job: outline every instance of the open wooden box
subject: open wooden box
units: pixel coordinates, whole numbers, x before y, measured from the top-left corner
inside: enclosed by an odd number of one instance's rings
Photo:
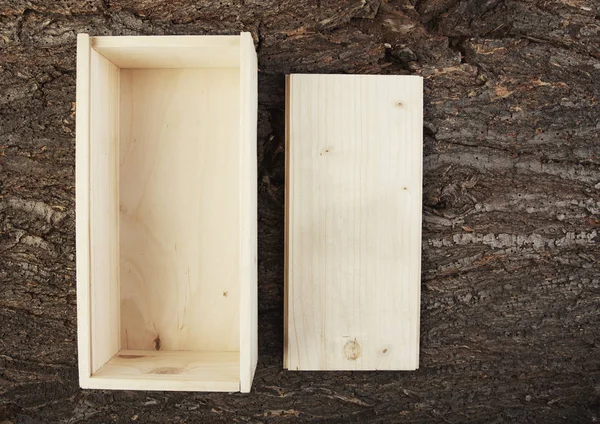
[[[77,281],[79,376],[82,388],[213,391],[250,391],[257,359],[256,224],[256,153],[257,61],[251,34],[242,32],[239,36],[174,36],[96,37],[79,34],[77,52],[77,156],[76,160],[77,208]]]

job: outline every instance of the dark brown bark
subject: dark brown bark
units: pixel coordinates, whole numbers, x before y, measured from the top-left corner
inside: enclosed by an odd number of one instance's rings
[[[194,2],[183,0],[0,0],[0,422],[277,422],[303,420],[311,422],[479,422],[575,423],[600,421],[600,107],[600,6],[596,0],[359,0],[352,1],[320,0],[229,0]],[[253,32],[259,56],[259,306],[260,358],[252,394],[227,394],[84,391],[77,388],[76,337],[74,235],[74,152],[75,42],[77,31],[98,35],[151,34],[233,34],[242,30]],[[328,373],[282,371],[284,115],[284,74],[289,72],[418,74],[425,77],[424,201],[421,349],[421,368],[418,372]]]

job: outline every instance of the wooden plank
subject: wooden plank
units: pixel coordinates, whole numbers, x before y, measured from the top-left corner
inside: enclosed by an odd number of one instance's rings
[[[290,203],[290,184],[292,176],[290,170],[290,139],[289,135],[290,125],[290,105],[289,101],[290,97],[290,75],[286,75],[285,90],[285,152],[285,181],[284,216],[284,300],[283,311],[284,315],[283,332],[284,341],[283,358],[284,367],[287,367],[288,359],[288,324],[289,268],[289,218],[291,214]]]
[[[410,370],[418,368],[420,281],[422,163],[422,78],[408,76],[291,75],[289,81],[287,220],[287,338],[285,368],[296,370]]]
[[[95,373],[89,382],[89,388],[140,390],[171,390],[194,391],[239,391],[239,352],[209,351],[161,351],[155,352],[144,350],[121,350],[106,364]]]
[[[240,347],[240,211],[241,178],[239,164],[240,150],[240,69],[224,68],[201,69],[145,69],[121,70],[120,224],[121,302],[121,344],[123,349],[239,351]]]
[[[83,384],[92,375],[91,362],[91,313],[90,290],[90,257],[89,202],[89,132],[90,63],[90,43],[88,34],[78,34],[77,41],[77,69],[76,92],[76,239],[77,317],[78,361],[79,380]]]
[[[129,36],[111,37],[93,37],[93,48],[121,68],[163,68],[225,68],[229,67],[236,68],[240,66],[240,37],[236,36]]]
[[[257,152],[256,148],[257,114],[257,59],[251,34],[247,33],[241,33],[240,57],[240,102],[241,106],[240,123],[240,141],[241,145],[240,166],[240,227],[240,255],[241,265],[239,278],[241,287],[240,306],[240,370],[241,392],[250,392],[257,361],[258,347],[257,272]]]
[[[119,302],[118,205],[118,146],[119,124],[119,70],[116,66],[92,49],[90,60],[91,83],[90,88],[90,152],[90,178],[89,182],[91,271],[91,303],[92,373],[107,362],[119,349],[119,334],[116,330],[119,326]]]

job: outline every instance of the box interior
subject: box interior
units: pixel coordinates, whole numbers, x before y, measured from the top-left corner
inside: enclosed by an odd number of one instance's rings
[[[196,350],[239,351],[239,293],[237,267],[239,252],[233,247],[239,245],[238,220],[238,194],[235,190],[239,172],[237,158],[239,122],[239,68],[211,68],[207,69],[122,69],[120,79],[119,218],[120,244],[121,347],[125,349]]]
[[[125,376],[130,379],[145,377],[211,381],[223,390],[238,390],[240,377],[240,250],[240,166],[239,162],[240,92],[239,40],[231,36],[228,45],[178,48],[160,46],[141,48],[125,44],[113,45],[110,37],[98,41],[91,50],[90,123],[91,175],[103,175],[92,168],[109,169],[109,185],[100,177],[90,182],[90,190],[97,192],[91,198],[108,205],[108,209],[90,207],[90,220],[107,224],[99,227],[117,229],[105,234],[91,234],[93,240],[106,244],[106,254],[97,258],[91,267],[102,267],[110,284],[93,284],[91,332],[92,336],[92,377],[110,379]]]

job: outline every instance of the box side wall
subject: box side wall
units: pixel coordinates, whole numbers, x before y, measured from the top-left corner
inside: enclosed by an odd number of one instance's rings
[[[106,388],[131,388],[149,390],[155,389],[164,390],[169,387],[175,390],[222,391],[239,391],[239,352],[201,351],[170,351],[122,350],[106,364],[93,374],[90,384],[109,384]]]
[[[120,302],[119,287],[119,186],[118,182],[119,168],[118,148],[119,142],[119,86],[120,72],[119,68],[91,48],[90,67],[90,122],[89,126],[90,182],[89,191],[90,247],[91,251],[90,260],[91,332],[92,374],[120,350],[119,327],[119,306]]]
[[[285,205],[284,209],[284,306],[284,321],[283,326],[284,336],[283,365],[284,369],[289,369],[288,362],[289,358],[288,353],[288,337],[289,331],[288,327],[289,277],[290,265],[289,261],[290,257],[290,233],[289,229],[291,208],[289,204],[291,193],[290,194],[291,180],[292,176],[290,172],[291,156],[289,135],[291,122],[289,118],[290,114],[290,94],[291,75],[286,75],[285,100],[285,186],[284,201]]]
[[[110,36],[108,37],[94,37],[92,41],[94,49],[121,68],[128,69],[158,68],[162,69],[205,68],[238,68],[240,64],[240,36]]]
[[[240,243],[240,252],[241,270],[239,279],[241,287],[240,308],[240,384],[242,392],[250,392],[256,367],[258,354],[257,260],[257,115],[257,58],[252,38],[249,33],[241,33],[240,70],[240,142],[241,146],[240,165],[241,174],[240,179],[240,228],[241,232]]]
[[[418,155],[421,160],[415,169],[416,177],[420,183],[417,188],[416,200],[418,198],[418,207],[415,207],[416,211],[415,224],[418,230],[418,235],[415,236],[418,240],[415,248],[418,252],[414,266],[414,274],[412,278],[417,286],[414,299],[416,310],[416,338],[415,342],[416,346],[413,362],[414,369],[419,369],[420,351],[420,327],[421,307],[421,279],[422,257],[422,208],[423,202],[422,198],[423,182],[423,105],[423,78],[419,78],[413,82],[416,91],[415,100],[415,112],[413,132],[414,139],[422,141],[417,146]]]
[[[226,382],[218,381],[206,381],[202,380],[194,381],[160,380],[142,379],[137,380],[117,377],[113,378],[100,378],[92,377],[87,379],[82,388],[110,390],[133,390],[156,391],[187,391],[210,392],[239,392],[239,381]]]
[[[79,34],[77,42],[76,118],[76,239],[77,307],[78,367],[80,384],[83,388],[92,372],[91,368],[90,287],[89,214],[89,118],[90,70],[90,43],[88,34]]]

